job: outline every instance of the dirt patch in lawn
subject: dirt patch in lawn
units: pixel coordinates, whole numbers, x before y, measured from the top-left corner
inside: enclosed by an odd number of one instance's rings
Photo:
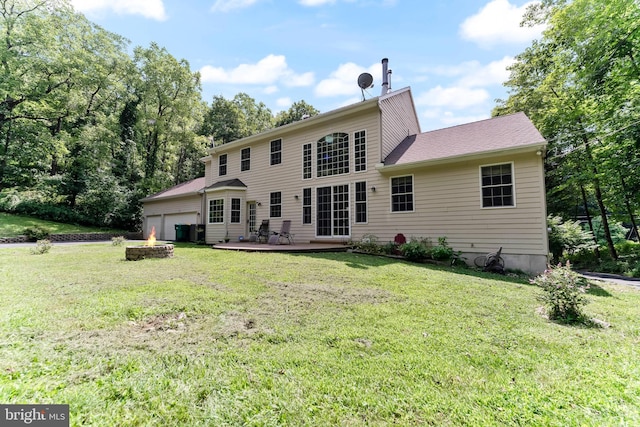
[[[313,303],[346,304],[380,304],[398,300],[398,296],[390,292],[381,289],[349,287],[335,285],[319,284],[295,284],[277,283],[268,283],[268,286],[275,290],[278,297],[292,303],[298,301],[306,305]]]

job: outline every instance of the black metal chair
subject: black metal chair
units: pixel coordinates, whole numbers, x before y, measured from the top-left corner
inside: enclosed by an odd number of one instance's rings
[[[262,220],[262,222],[259,228],[256,233],[258,243],[267,243],[270,235],[269,228],[269,221],[268,219],[266,220]]]

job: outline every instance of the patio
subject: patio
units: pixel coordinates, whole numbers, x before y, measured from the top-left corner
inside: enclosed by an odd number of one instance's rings
[[[352,248],[346,244],[338,242],[316,242],[289,244],[272,244],[253,242],[229,242],[227,243],[218,243],[213,245],[211,249],[229,250],[253,252],[345,252]]]

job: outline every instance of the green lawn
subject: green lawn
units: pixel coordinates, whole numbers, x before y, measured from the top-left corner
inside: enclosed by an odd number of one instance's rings
[[[442,425],[447,426],[623,426],[640,425],[640,324],[639,319],[640,291],[630,287],[602,285],[593,289],[585,312],[612,325],[608,328],[562,325],[548,321],[539,311],[538,288],[520,280],[415,264],[359,254],[274,254],[215,251],[203,246],[176,245],[174,259],[125,262],[124,248],[104,243],[78,246],[54,245],[49,254],[31,256],[29,248],[0,248],[0,403],[69,403],[72,425],[127,426],[276,426]]]
[[[95,227],[89,227],[43,220],[33,217],[17,215],[0,212],[0,237],[13,237],[24,234],[24,229],[36,226],[42,227],[46,229],[52,234],[81,233],[106,232],[123,232],[118,230],[102,229]]]

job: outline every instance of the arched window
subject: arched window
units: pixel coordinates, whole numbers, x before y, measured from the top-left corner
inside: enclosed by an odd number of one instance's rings
[[[346,133],[332,133],[324,137],[317,141],[317,176],[320,177],[343,174],[349,173],[349,135]]]

